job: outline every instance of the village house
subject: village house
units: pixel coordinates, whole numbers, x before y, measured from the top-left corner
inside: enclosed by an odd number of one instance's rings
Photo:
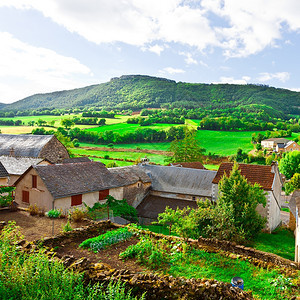
[[[122,188],[119,188],[119,194],[114,198],[119,199],[126,199],[128,203],[135,208],[137,207],[149,192],[151,185],[151,180],[147,174],[138,166],[129,166],[125,167],[117,167],[108,169],[111,173],[115,175],[122,184]]]
[[[4,134],[0,134],[0,155],[20,157],[31,157],[47,159],[50,163],[59,163],[64,159],[69,158],[68,152],[64,145],[53,135],[20,135]]]
[[[295,150],[300,151],[300,147],[296,142],[283,138],[268,138],[270,139],[263,140],[261,141],[261,145],[263,149],[266,149],[274,151],[278,153],[293,151]]]
[[[6,169],[1,162],[0,160],[0,186],[6,186],[9,179],[9,175]]]
[[[149,223],[157,218],[158,214],[164,212],[166,207],[168,206],[174,209],[179,208],[181,209],[188,206],[194,208],[198,206],[196,200],[205,199],[211,199],[211,195],[212,181],[216,174],[216,171],[187,168],[181,167],[161,166],[146,164],[140,164],[139,167],[151,178],[151,186],[149,193],[137,207],[138,213],[145,223]]]
[[[295,237],[295,261],[299,263],[300,263],[300,190],[295,190],[292,195],[289,203],[290,215],[289,228],[294,231]]]
[[[108,194],[118,198],[122,184],[117,177],[108,170],[105,165],[99,162],[87,162],[85,163],[74,163],[47,165],[35,165],[29,168],[15,183],[15,200],[19,205],[25,207],[34,204],[41,208],[43,208],[47,211],[53,209],[61,209],[66,211],[76,206],[81,206],[83,202],[90,206],[99,201],[103,201]]]
[[[15,182],[27,169],[33,165],[47,164],[51,163],[47,160],[41,158],[25,157],[4,156],[0,156],[0,161],[6,169],[9,175],[9,179],[7,181],[4,185],[8,185],[12,186]]]
[[[281,197],[282,184],[280,175],[277,164],[273,164],[272,166],[244,164],[239,164],[239,169],[241,173],[247,180],[250,184],[258,183],[266,193],[266,197],[267,203],[265,207],[260,204],[258,205],[257,210],[260,214],[267,219],[267,223],[265,229],[269,231],[272,231],[277,228],[280,223]],[[217,202],[218,196],[218,186],[219,182],[225,173],[228,177],[234,165],[233,163],[222,163],[215,177],[212,182],[212,199]]]

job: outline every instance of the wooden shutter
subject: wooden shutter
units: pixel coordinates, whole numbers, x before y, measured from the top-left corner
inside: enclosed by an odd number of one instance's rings
[[[81,205],[82,203],[82,194],[78,195],[75,195],[71,196],[71,206]]]
[[[26,203],[29,203],[29,191],[24,191],[23,189],[22,194],[22,201]]]
[[[37,188],[37,176],[36,175],[32,175],[32,188]]]
[[[107,197],[109,194],[109,189],[105,190],[99,191],[99,201],[102,200],[104,200],[106,196]]]

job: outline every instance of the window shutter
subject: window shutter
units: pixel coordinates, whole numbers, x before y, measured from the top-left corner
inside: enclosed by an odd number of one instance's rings
[[[37,188],[37,176],[36,175],[32,175],[32,188]]]
[[[105,200],[105,196],[106,198],[109,194],[109,189],[105,190],[99,191],[99,201],[104,200]]]
[[[29,203],[29,191],[24,191],[23,189],[22,194],[22,201],[26,203]]]
[[[81,205],[82,203],[82,194],[78,194],[80,195],[75,195],[71,196],[71,206]]]

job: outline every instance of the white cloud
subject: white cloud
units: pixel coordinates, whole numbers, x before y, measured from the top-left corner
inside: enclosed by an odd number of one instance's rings
[[[184,73],[186,72],[182,69],[170,67],[167,67],[159,71],[159,74],[171,74],[171,75]]]
[[[0,78],[1,82],[0,89],[0,102],[10,102],[36,93],[73,88],[83,85],[80,83],[79,76],[90,77],[92,76],[90,69],[75,59],[71,57],[62,56],[51,50],[43,48],[31,46],[15,38],[8,33],[0,33],[1,46],[0,49]]]
[[[179,52],[180,55],[185,56],[185,60],[184,58],[185,61],[188,65],[193,64],[197,65],[198,63],[198,61],[193,58],[191,53],[187,52]],[[201,63],[203,63],[202,61]]]
[[[244,85],[248,83],[251,78],[252,77],[246,76],[244,76],[240,79],[236,79],[232,77],[220,77],[220,81],[218,82],[214,82],[215,84],[220,83],[237,84]]]
[[[282,82],[285,82],[289,80],[290,76],[291,75],[287,72],[282,72],[272,73],[264,72],[259,74],[258,80],[264,82],[269,81],[273,79],[276,79]]]
[[[156,44],[157,45],[150,46],[148,49],[149,51],[154,53],[158,55],[160,55],[160,54],[164,49],[164,47]]]

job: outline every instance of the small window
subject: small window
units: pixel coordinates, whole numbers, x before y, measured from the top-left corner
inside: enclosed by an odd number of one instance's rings
[[[32,175],[32,188],[37,188],[37,176],[36,175]]]
[[[196,199],[195,195],[194,197],[193,195],[192,200],[195,201]]]
[[[82,194],[78,195],[75,195],[71,196],[71,206],[81,205],[82,203]]]
[[[22,194],[22,202],[29,203],[29,191],[24,191],[23,189]]]
[[[99,201],[104,200],[105,200],[105,199],[109,194],[109,190],[108,189],[106,190],[99,191]]]

